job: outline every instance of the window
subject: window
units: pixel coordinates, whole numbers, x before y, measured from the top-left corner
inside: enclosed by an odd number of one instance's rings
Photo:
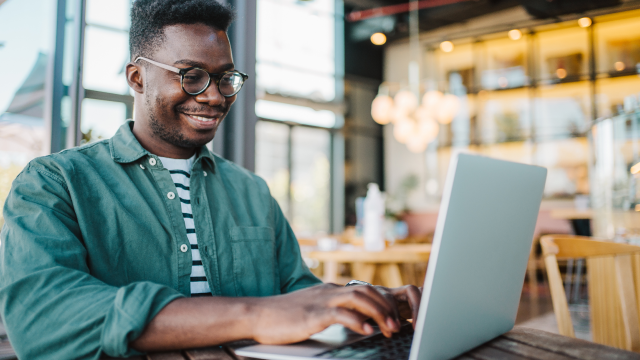
[[[130,95],[130,89],[125,78],[125,68],[130,59],[129,50],[129,33],[131,0],[87,0],[85,16],[86,22],[84,44],[83,86],[86,90],[85,97],[81,105],[81,113],[80,130],[82,134],[81,143],[94,141],[113,136],[117,130],[127,119],[132,117],[133,105],[133,99]]]
[[[13,180],[27,163],[33,158],[48,153],[47,144],[51,134],[44,120],[47,74],[47,67],[52,51],[51,34],[55,27],[55,0],[8,0],[0,3],[0,77],[1,81],[0,92],[0,208],[1,210]],[[24,21],[24,14],[29,14],[29,21]],[[0,209],[0,226],[2,226],[2,215]]]
[[[271,194],[278,202],[284,214],[288,216],[290,205],[290,169],[291,165],[290,150],[290,126],[285,124],[265,121],[259,121],[256,126],[256,174],[260,175],[267,183],[270,189]]]
[[[293,126],[291,134],[291,155],[292,159],[291,166],[291,201],[292,211],[290,216],[292,227],[301,235],[313,235],[319,232],[329,232],[330,185],[330,141],[331,133],[325,129],[311,128],[299,126]]]
[[[130,91],[124,75],[124,69],[129,60],[128,42],[129,38],[128,34],[129,22],[130,0],[86,0],[86,21],[85,36],[83,84],[86,89],[97,90],[111,93],[126,94]]]
[[[308,237],[330,232],[331,176],[330,168],[332,131],[328,129],[281,123],[276,121],[260,120],[256,127],[256,173],[266,181],[270,189],[272,195],[278,202],[294,231],[299,236]]]
[[[295,232],[300,236],[315,236],[319,233],[341,231],[343,224],[332,224],[331,216],[343,212],[343,203],[337,204],[333,183],[335,178],[330,169],[343,166],[343,159],[337,164],[331,160],[342,157],[333,156],[333,144],[337,141],[333,130],[342,126],[343,115],[337,104],[342,102],[341,93],[342,71],[337,64],[336,38],[343,34],[336,34],[336,21],[343,22],[342,16],[335,13],[336,0],[297,1],[293,0],[262,0],[257,2],[256,75],[257,92],[256,113],[259,119],[256,128],[256,173],[264,178]]]
[[[256,51],[257,63],[256,67],[258,92],[263,91],[268,93],[307,98],[319,101],[331,101],[335,99],[335,21],[334,8],[335,4],[333,0],[316,0],[307,2],[291,0],[263,0],[257,2],[257,47]]]
[[[85,98],[82,102],[82,115],[81,130],[84,135],[84,141],[88,142],[112,137],[116,133],[122,122],[126,117],[126,105],[123,103]]]

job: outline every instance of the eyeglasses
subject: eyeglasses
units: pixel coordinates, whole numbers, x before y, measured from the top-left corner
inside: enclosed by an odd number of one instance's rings
[[[205,70],[197,67],[178,68],[167,65],[142,57],[137,57],[134,62],[136,62],[141,59],[146,61],[152,64],[170,71],[177,73],[181,76],[181,87],[188,95],[197,95],[202,93],[209,87],[212,78],[214,78],[219,91],[224,97],[231,97],[237,94],[241,89],[244,83],[248,79],[248,75],[235,70],[231,71],[227,71],[219,74],[209,73]]]

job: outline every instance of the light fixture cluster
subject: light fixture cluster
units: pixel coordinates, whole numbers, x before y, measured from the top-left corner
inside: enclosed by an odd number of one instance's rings
[[[435,139],[439,132],[439,124],[449,124],[457,113],[460,103],[458,97],[452,94],[444,94],[439,91],[429,91],[424,94],[420,104],[417,96],[413,92],[406,90],[401,90],[392,98],[387,95],[379,95],[373,100],[371,112],[374,121],[382,125],[393,124],[393,136],[399,142],[406,145],[410,151],[417,153],[425,151],[429,143]]]

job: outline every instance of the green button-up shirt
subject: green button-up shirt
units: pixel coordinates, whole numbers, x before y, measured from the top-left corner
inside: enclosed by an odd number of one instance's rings
[[[167,304],[177,298],[190,295],[191,251],[184,251],[189,245],[178,196],[172,178],[159,159],[141,146],[131,131],[132,121],[122,126],[113,138],[32,160],[15,180],[4,207],[5,224],[0,233],[0,310],[11,342],[21,359],[45,359],[98,358],[102,355],[125,356],[135,354],[128,344],[138,337],[152,318]],[[202,261],[213,296],[267,296],[290,292],[320,283],[303,262],[295,236],[264,181],[248,171],[211,153],[203,146],[198,152],[193,165],[190,183],[191,203]]]

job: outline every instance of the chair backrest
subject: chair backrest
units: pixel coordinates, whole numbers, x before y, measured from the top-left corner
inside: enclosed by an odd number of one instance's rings
[[[640,320],[638,313],[640,294],[640,246],[610,242],[587,237],[567,235],[546,235],[541,238],[541,244],[551,291],[552,300],[560,334],[567,336],[575,337],[568,306],[557,260],[562,259],[585,258],[587,262],[587,274],[589,291],[590,313],[593,341],[611,346],[633,351],[640,351]]]

